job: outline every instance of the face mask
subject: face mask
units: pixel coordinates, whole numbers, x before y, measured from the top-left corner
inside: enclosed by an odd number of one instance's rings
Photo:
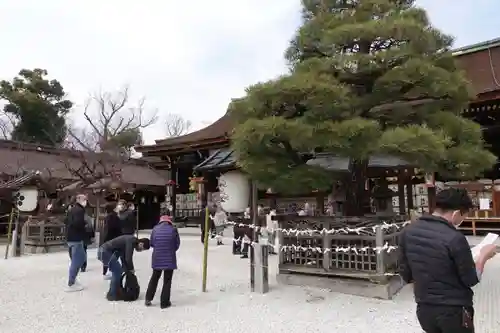
[[[129,209],[130,210],[132,211],[136,208],[134,206],[130,206]]]
[[[87,201],[85,200],[86,201],[82,201],[81,204],[84,208],[85,207],[87,206]]]
[[[122,211],[123,210],[123,206],[121,205],[117,205],[116,209],[119,211]]]

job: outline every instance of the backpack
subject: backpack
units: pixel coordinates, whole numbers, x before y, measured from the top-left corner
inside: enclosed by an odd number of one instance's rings
[[[137,278],[135,274],[127,271],[122,275],[120,283],[120,292],[123,300],[127,302],[131,302],[136,300],[139,298],[140,290],[140,286]]]

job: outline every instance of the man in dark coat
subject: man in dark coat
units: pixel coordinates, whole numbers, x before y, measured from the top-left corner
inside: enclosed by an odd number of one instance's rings
[[[85,261],[86,257],[84,247],[84,243],[88,236],[88,232],[86,228],[85,213],[85,208],[87,204],[87,197],[83,193],[76,196],[76,202],[70,210],[69,210],[66,221],[66,236],[68,247],[71,252],[71,263],[69,268],[68,287],[67,291],[69,292],[82,290],[83,288],[76,280],[78,273]]]
[[[149,238],[139,239],[132,235],[122,235],[102,244],[98,251],[98,259],[105,265],[107,265],[112,274],[109,291],[105,297],[110,301],[115,301],[120,300],[119,290],[120,290],[121,277],[124,271],[134,272],[133,255],[134,251],[148,250],[150,246]],[[121,256],[124,260],[121,265],[118,260]]]
[[[102,230],[101,230],[99,243],[100,245],[104,244],[104,243],[122,235],[122,222],[118,216],[117,211],[117,205],[111,203],[107,205],[105,209],[107,214],[105,218]],[[107,275],[108,269],[107,265],[103,263],[103,274],[106,279],[112,278]]]
[[[153,248],[152,259],[152,267],[153,271],[150,279],[146,293],[146,298],[145,302],[146,306],[150,306],[155,294],[160,277],[163,273],[163,284],[160,301],[160,307],[163,309],[171,306],[170,300],[173,271],[177,269],[177,258],[176,253],[180,246],[180,238],[177,230],[172,224],[171,216],[163,215],[160,219],[160,223],[153,228],[150,239],[150,244]]]
[[[439,192],[436,196],[434,213],[430,215],[425,215],[405,228],[401,235],[400,244],[400,273],[405,282],[414,284],[414,292],[417,305],[417,316],[423,330],[428,333],[474,333],[474,323],[473,292],[471,288],[479,282],[487,260],[494,256],[497,247],[493,245],[483,247],[475,262],[466,238],[457,228],[473,207],[472,201],[464,189],[446,189]]]
[[[122,222],[122,234],[127,235],[133,235],[136,233],[137,225],[137,220],[135,212],[135,205],[132,203],[128,204],[124,200],[120,200],[117,206],[118,208],[118,213],[120,218]]]

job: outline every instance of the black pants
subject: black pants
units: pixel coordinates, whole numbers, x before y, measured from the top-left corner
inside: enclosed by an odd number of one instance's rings
[[[474,333],[474,308],[469,307],[419,304],[417,307],[417,316],[423,330],[427,333]]]
[[[85,271],[87,267],[87,261],[85,261],[82,266],[81,269],[83,271]],[[87,246],[88,246],[85,242],[83,246],[84,248],[84,250],[87,256]],[[69,247],[68,251],[70,259],[72,259],[72,252],[70,248]]]
[[[163,272],[163,285],[161,293],[161,297],[160,302],[161,306],[169,306],[171,293],[171,286],[172,282],[173,270],[153,270],[148,286],[146,293],[146,301],[153,301],[157,288],[159,280]]]

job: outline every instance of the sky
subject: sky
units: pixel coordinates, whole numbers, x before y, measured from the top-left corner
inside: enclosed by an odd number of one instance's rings
[[[195,0],[185,1],[163,0],[93,0],[79,1],[57,0],[0,0],[0,30],[2,49],[0,56],[0,79],[12,79],[21,68],[47,68],[50,77],[59,80],[63,85],[70,99],[76,103],[72,117],[79,124],[83,124],[82,107],[89,94],[98,90],[113,91],[129,85],[132,103],[145,96],[147,110],[158,110],[159,121],[144,133],[146,144],[165,137],[164,122],[169,113],[180,114],[193,122],[193,129],[199,129],[216,120],[224,114],[231,99],[242,96],[246,86],[275,77],[287,71],[283,53],[300,23],[300,0]],[[500,9],[500,0],[417,0],[417,4],[426,8],[435,26],[456,37],[457,47],[500,37],[500,20],[495,18]]]

